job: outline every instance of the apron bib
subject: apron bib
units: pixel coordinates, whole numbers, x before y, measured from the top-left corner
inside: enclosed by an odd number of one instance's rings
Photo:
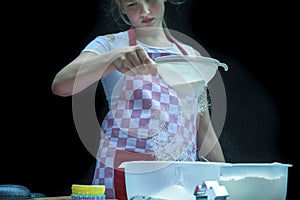
[[[124,174],[122,170],[118,169],[116,163],[120,164],[120,158],[122,161],[131,160],[145,160],[196,161],[196,136],[197,130],[196,126],[197,112],[190,112],[187,114],[182,110],[188,104],[193,111],[197,109],[198,97],[181,96],[177,93],[163,81],[159,75],[155,77],[148,75],[129,76],[125,75],[123,79],[118,82],[116,86],[119,98],[113,101],[111,108],[103,120],[102,126],[101,139],[97,156],[97,161],[93,183],[97,185],[101,184],[106,186],[106,198],[116,198],[116,194],[119,200],[126,199],[126,190],[124,182]],[[135,45],[136,41],[135,32],[133,28],[128,30],[130,45]],[[159,56],[166,56],[171,54],[162,52],[148,55],[153,59]],[[184,55],[187,55],[183,48],[174,40],[170,38],[174,42]],[[116,152],[123,152],[132,153],[126,157],[125,153],[122,158],[121,154],[116,155]],[[117,180],[115,176],[119,176]]]

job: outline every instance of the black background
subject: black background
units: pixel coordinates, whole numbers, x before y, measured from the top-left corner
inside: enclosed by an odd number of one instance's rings
[[[76,56],[87,43],[97,35],[106,33],[114,24],[105,19],[104,0],[67,0],[61,1],[54,0],[50,1],[15,1],[2,7],[8,12],[2,18],[2,59],[1,98],[2,112],[0,144],[1,156],[0,184],[9,183],[25,185],[33,192],[40,192],[50,196],[69,195],[72,183],[91,183],[94,164],[94,158],[85,148],[77,134],[72,115],[72,97],[57,97],[51,93],[51,83],[56,73]],[[200,43],[212,56],[229,65],[229,72],[221,72],[226,89],[227,101],[227,114],[224,128],[220,138],[224,149],[225,156],[228,162],[280,162],[294,165],[289,170],[288,199],[295,199],[297,183],[299,176],[298,136],[298,85],[297,80],[299,63],[297,57],[298,40],[296,36],[296,18],[295,5],[270,3],[263,4],[257,1],[241,2],[223,2],[191,0],[180,7],[167,6],[167,22],[170,28],[184,33]]]

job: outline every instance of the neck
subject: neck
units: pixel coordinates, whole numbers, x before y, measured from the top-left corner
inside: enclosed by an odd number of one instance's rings
[[[163,28],[152,27],[150,28],[137,28],[135,29],[136,33],[136,39],[141,42],[148,45],[153,46],[164,47],[173,45],[172,44],[172,43],[167,37]]]

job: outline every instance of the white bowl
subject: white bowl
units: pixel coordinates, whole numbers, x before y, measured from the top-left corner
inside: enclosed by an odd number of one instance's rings
[[[288,178],[288,167],[293,166],[289,164],[273,163],[235,163],[235,164],[223,166],[221,168],[220,184],[225,186],[229,194],[228,200],[285,200],[286,198]]]
[[[159,199],[178,200],[195,200],[194,191],[196,186],[207,180],[219,180],[221,164],[212,162],[197,162],[175,161],[133,161],[122,163],[120,167],[125,169],[125,180],[127,196],[128,199],[138,196],[146,196]]]

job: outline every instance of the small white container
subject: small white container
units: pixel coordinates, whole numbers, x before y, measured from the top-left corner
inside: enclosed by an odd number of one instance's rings
[[[284,200],[286,199],[288,179],[288,168],[293,166],[289,164],[273,163],[237,163],[230,165],[225,165],[221,167],[221,174],[219,184],[225,186],[229,194],[228,200]]]

